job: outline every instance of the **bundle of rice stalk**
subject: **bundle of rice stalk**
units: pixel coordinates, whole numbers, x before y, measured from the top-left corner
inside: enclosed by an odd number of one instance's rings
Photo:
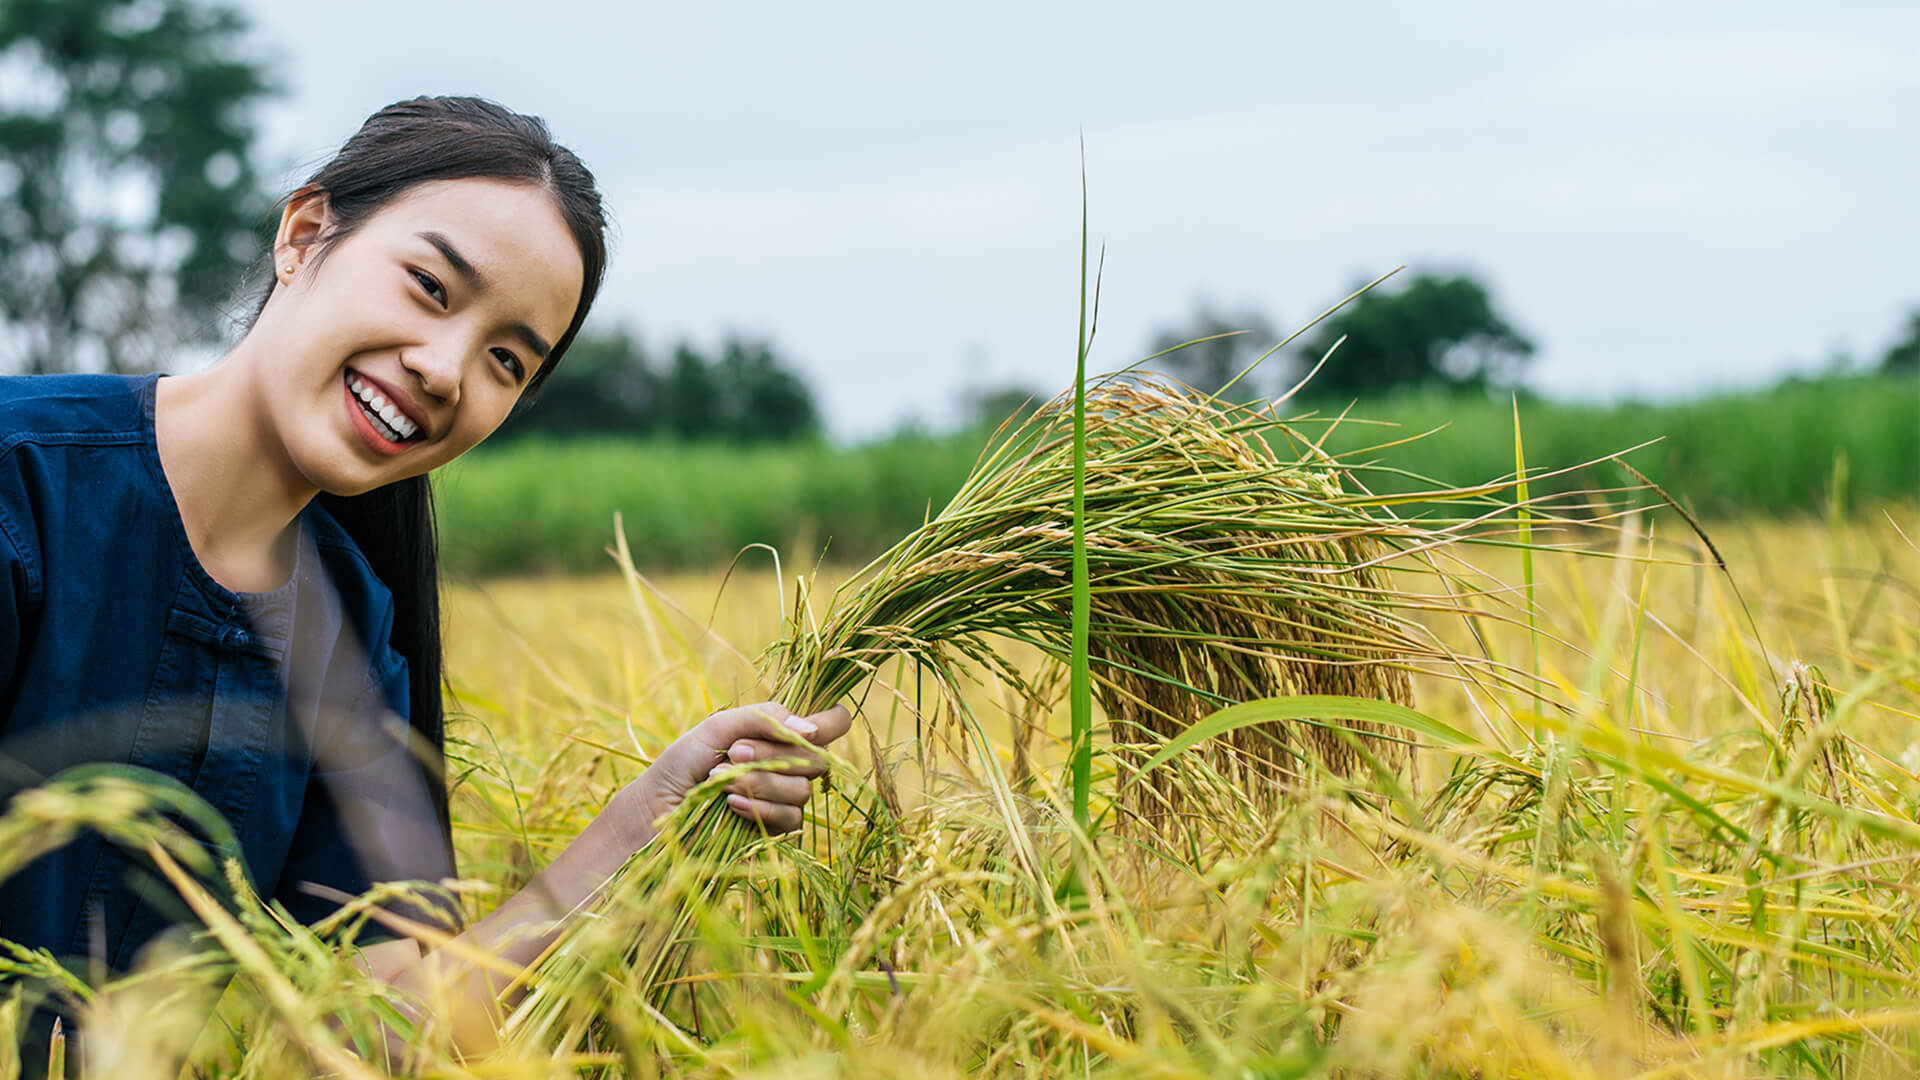
[[[1343,491],[1336,462],[1255,408],[1214,400],[1160,379],[1114,379],[1088,388],[1085,518],[1091,592],[1091,672],[1102,709],[1113,724],[1169,738],[1225,705],[1275,695],[1334,694],[1410,703],[1409,665],[1439,653],[1403,610],[1427,601],[1394,591],[1379,563],[1413,531],[1370,511],[1372,496]],[[1022,642],[1063,663],[1071,657],[1072,395],[1047,403],[1024,427],[985,456],[952,502],[843,590],[817,625],[797,617],[766,660],[777,698],[802,711],[845,699],[887,659],[904,655],[950,685],[961,677],[953,661],[968,658],[1020,683],[995,650],[996,643]],[[1269,777],[1285,776],[1303,752],[1344,773],[1356,765],[1352,744],[1324,728],[1263,725],[1229,735],[1232,758]],[[1275,448],[1290,444],[1301,452],[1290,458]],[[1374,749],[1392,758],[1394,746],[1376,743]]]
[[[1382,562],[1435,536],[1379,511],[1385,500],[1342,486],[1343,466],[1257,408],[1213,400],[1159,379],[1114,377],[1086,388],[1085,521],[1092,605],[1090,667],[1097,698],[1114,727],[1169,737],[1227,704],[1281,695],[1334,694],[1410,703],[1412,667],[1456,662],[1411,616],[1444,600],[1396,589]],[[1071,655],[1073,441],[1070,393],[1054,400],[986,452],[951,503],[841,589],[817,618],[801,590],[785,637],[762,657],[762,673],[779,700],[803,715],[848,699],[888,661],[904,658],[932,677],[957,709],[967,664],[1024,686],[1022,674],[997,651],[1021,642],[1065,663]],[[1240,728],[1210,752],[1248,785],[1274,789],[1312,758],[1331,770],[1353,770],[1362,739],[1374,757],[1392,764],[1405,747],[1362,724],[1344,722],[1353,739],[1316,724]],[[741,852],[747,833],[699,806],[686,806],[661,827],[664,834],[690,828],[724,833],[657,843],[630,860],[602,893],[602,911],[644,911],[647,892],[672,878],[674,852]],[[575,988],[586,969],[606,970],[565,941],[529,974],[536,989],[512,1020],[521,1031],[554,1031],[567,996],[539,987]],[[661,964],[630,952],[618,966],[626,989],[657,1003]],[[605,921],[593,917],[583,935],[605,935]],[[716,900],[728,876],[708,871]]]

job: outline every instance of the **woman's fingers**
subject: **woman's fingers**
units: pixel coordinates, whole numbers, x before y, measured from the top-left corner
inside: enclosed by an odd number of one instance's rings
[[[734,813],[772,833],[785,833],[798,829],[802,822],[802,808],[795,804],[771,802],[731,793],[726,796],[729,807]]]
[[[698,727],[707,743],[721,754],[736,741],[751,739],[792,744],[797,748],[805,746],[809,738],[817,733],[818,728],[811,720],[797,716],[776,702],[764,702],[728,709],[711,715]]]
[[[816,746],[825,746],[845,735],[850,728],[852,719],[850,710],[845,705],[836,705],[828,709],[805,718],[806,722],[816,729],[805,737]]]
[[[781,763],[779,771],[799,776],[814,777],[825,775],[828,770],[826,763],[816,752],[807,746],[756,739],[742,739],[734,743],[726,752],[726,760],[731,764],[764,763]]]
[[[811,795],[812,785],[808,777],[761,771],[749,771],[734,778],[726,786],[725,790],[759,800],[796,805],[804,804]],[[722,764],[716,771],[727,768]]]
[[[753,738],[780,741],[796,737],[814,745],[824,746],[844,735],[851,725],[851,713],[845,706],[838,706],[804,717],[796,715],[777,702],[764,702],[724,710],[709,717],[701,725],[721,740],[722,745],[741,739]]]

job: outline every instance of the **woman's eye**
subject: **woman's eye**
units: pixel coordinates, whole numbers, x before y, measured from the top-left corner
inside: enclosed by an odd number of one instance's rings
[[[524,366],[515,354],[503,348],[497,348],[492,351],[493,356],[500,361],[517,382],[524,376]]]
[[[439,282],[431,275],[421,271],[413,270],[412,275],[429,297],[444,308],[447,303],[445,291]]]

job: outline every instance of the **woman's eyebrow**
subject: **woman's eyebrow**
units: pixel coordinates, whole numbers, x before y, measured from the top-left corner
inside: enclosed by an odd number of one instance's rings
[[[551,346],[536,332],[530,327],[523,323],[515,323],[507,328],[521,339],[526,346],[541,360],[547,359],[551,351]]]
[[[488,287],[487,281],[477,268],[464,257],[444,234],[429,230],[415,234],[433,246],[465,281],[471,290],[477,294],[485,292]]]
[[[488,290],[488,282],[478,269],[459,252],[445,235],[436,231],[428,230],[415,234],[435,248],[477,296]],[[521,339],[525,345],[543,361],[550,355],[551,346],[541,335],[524,323],[515,323],[507,328]]]

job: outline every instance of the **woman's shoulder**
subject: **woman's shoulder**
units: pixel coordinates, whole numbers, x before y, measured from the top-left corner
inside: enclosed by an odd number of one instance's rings
[[[119,453],[124,449],[136,451],[143,441],[144,419],[143,394],[150,395],[153,376],[69,374],[0,376],[0,532],[18,560],[33,564],[39,534],[49,527],[42,514],[79,499],[96,497],[110,479],[104,474],[102,452],[114,456],[107,471],[130,476],[140,467],[137,453]]]
[[[58,375],[21,375],[0,377],[0,456],[20,445],[94,441],[137,440],[143,428],[145,394],[150,394],[153,377],[94,374],[62,374]]]

